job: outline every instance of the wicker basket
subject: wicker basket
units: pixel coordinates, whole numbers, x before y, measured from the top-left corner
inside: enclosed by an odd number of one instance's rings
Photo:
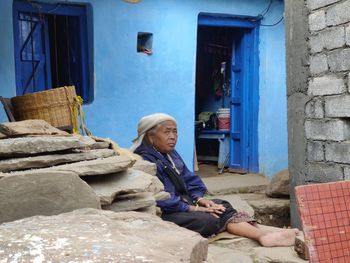
[[[72,127],[73,121],[72,107],[76,94],[74,86],[66,86],[64,87],[56,88],[45,91],[37,92],[14,97],[11,100],[14,109],[15,117],[16,121],[31,119],[42,119],[48,122],[53,126],[59,128],[65,129],[69,129]]]

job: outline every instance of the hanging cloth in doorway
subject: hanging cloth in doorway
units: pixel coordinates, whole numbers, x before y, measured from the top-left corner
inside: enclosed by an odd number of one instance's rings
[[[220,68],[219,69],[215,69],[213,73],[213,85],[215,96],[218,99],[222,97],[224,92],[223,89],[223,85],[224,81],[223,76],[221,73]]]

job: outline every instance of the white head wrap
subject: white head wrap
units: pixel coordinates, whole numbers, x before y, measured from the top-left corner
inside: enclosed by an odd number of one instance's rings
[[[156,113],[154,114],[148,115],[143,117],[139,120],[138,127],[137,132],[138,130],[138,137],[133,140],[133,145],[131,146],[129,150],[133,152],[141,145],[145,135],[147,131],[151,130],[152,128],[161,123],[165,121],[172,121],[176,123],[176,119],[171,116],[163,113]]]

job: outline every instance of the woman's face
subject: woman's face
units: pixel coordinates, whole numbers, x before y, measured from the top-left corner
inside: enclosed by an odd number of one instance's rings
[[[171,121],[164,121],[158,128],[155,133],[151,133],[149,136],[149,139],[152,144],[159,152],[164,153],[168,153],[172,151],[175,147],[177,140],[178,135],[177,132],[177,127],[175,122]]]

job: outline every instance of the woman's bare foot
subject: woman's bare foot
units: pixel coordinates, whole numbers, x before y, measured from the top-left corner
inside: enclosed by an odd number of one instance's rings
[[[283,230],[272,232],[267,233],[260,236],[258,240],[261,245],[265,247],[286,246],[293,246],[294,244],[296,235],[298,235],[299,231],[298,229],[283,229]]]

